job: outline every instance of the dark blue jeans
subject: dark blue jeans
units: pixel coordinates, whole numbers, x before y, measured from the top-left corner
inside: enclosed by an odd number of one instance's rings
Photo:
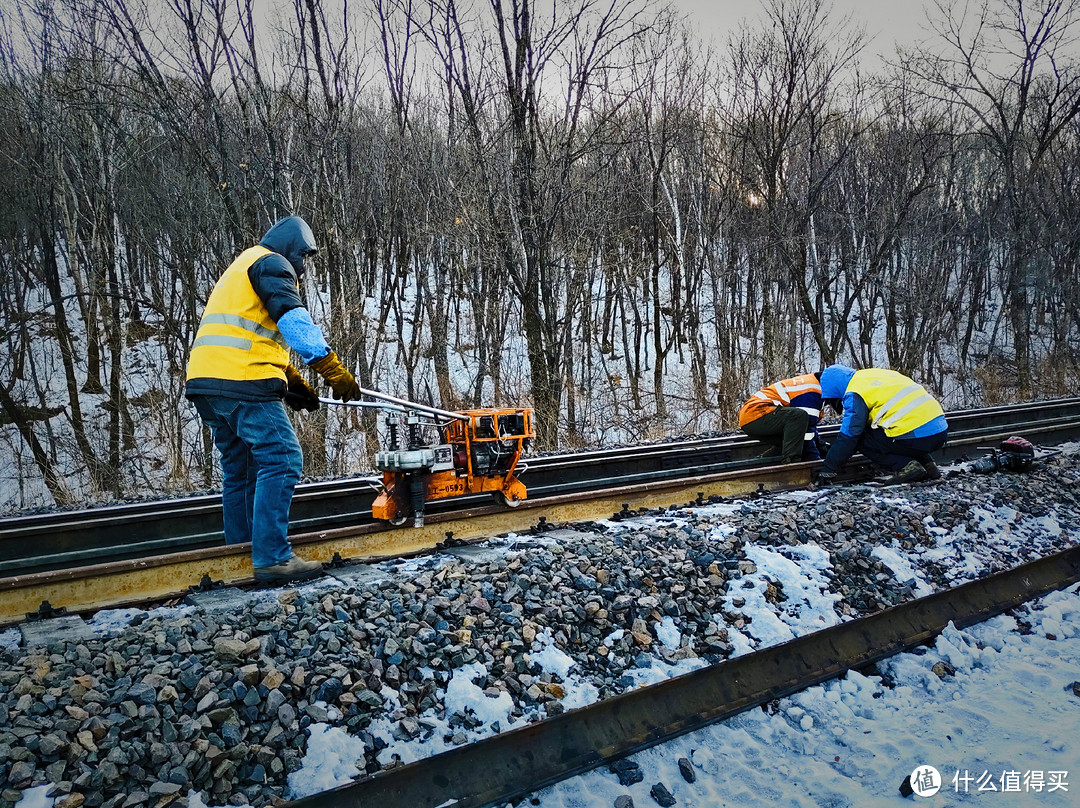
[[[947,438],[948,430],[933,435],[916,438],[901,436],[889,438],[881,428],[867,428],[860,437],[858,450],[871,461],[893,471],[898,471],[913,459],[925,465],[933,460],[931,453],[945,445]]]
[[[287,534],[291,501],[302,471],[302,452],[282,401],[251,401],[219,396],[192,396],[191,400],[202,418],[212,428],[215,444],[220,451],[223,476],[223,516],[226,544],[251,543],[253,567],[269,567],[286,561],[293,555]]]

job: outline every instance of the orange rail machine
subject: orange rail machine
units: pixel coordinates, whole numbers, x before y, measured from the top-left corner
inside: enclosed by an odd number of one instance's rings
[[[375,454],[375,466],[383,475],[382,490],[372,506],[373,517],[401,526],[411,515],[415,527],[423,526],[425,504],[430,501],[468,494],[489,493],[498,503],[515,508],[527,495],[526,487],[516,476],[520,459],[534,435],[531,408],[480,409],[456,412],[418,404],[361,388],[362,395],[378,400],[357,402],[353,406],[381,408],[386,447]],[[328,399],[321,399],[328,403],[341,404]]]

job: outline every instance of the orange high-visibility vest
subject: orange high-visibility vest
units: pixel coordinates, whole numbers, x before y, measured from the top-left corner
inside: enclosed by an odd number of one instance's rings
[[[820,398],[821,388],[818,379],[812,374],[804,374],[793,378],[783,380],[763,388],[745,402],[739,413],[739,423],[740,427],[767,414],[779,406],[791,406],[792,399],[807,392],[817,392]],[[800,407],[815,419],[821,419],[821,405],[816,408],[810,407]]]

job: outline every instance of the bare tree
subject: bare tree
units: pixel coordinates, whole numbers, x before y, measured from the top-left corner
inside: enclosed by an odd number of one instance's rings
[[[933,24],[937,31],[937,48],[925,47],[905,64],[935,92],[965,110],[971,119],[970,137],[994,156],[997,169],[991,181],[998,191],[996,202],[1005,241],[1002,284],[1007,301],[1013,339],[1017,387],[1021,396],[1028,397],[1032,388],[1032,314],[1044,301],[1032,300],[1038,263],[1031,247],[1039,243],[1031,231],[1033,221],[1032,194],[1048,154],[1063,133],[1080,114],[1080,58],[1076,56],[1080,21],[1080,5],[1074,0],[1038,0],[1032,4],[1014,0],[985,0],[977,5],[957,7],[938,0]]]
[[[12,0],[0,13],[0,439],[18,450],[2,474],[20,479],[20,497],[75,502],[146,490],[214,483],[211,437],[183,400],[184,368],[205,297],[224,266],[281,214],[308,216],[323,249],[302,283],[307,304],[363,383],[449,406],[533,402],[545,447],[727,425],[760,378],[840,357],[862,364],[885,362],[931,382],[955,402],[1016,397],[1001,376],[1035,393],[1063,391],[1079,371],[1073,347],[1080,334],[1080,218],[1075,204],[1080,150],[1075,1],[938,8],[939,47],[903,55],[895,70],[867,81],[857,66],[862,32],[817,0],[771,0],[761,21],[741,28],[724,51],[711,52],[653,0],[591,0],[538,4],[533,0],[366,0],[362,5],[292,0],[268,26],[264,3],[244,0]],[[301,420],[309,474],[352,472],[375,447],[374,420],[338,410]]]
[[[823,0],[770,0],[762,31],[746,28],[731,42],[729,70],[730,104],[726,116],[741,187],[758,231],[750,260],[762,262],[763,363],[767,376],[775,376],[789,362],[794,334],[784,327],[800,320],[808,324],[821,356],[827,362],[834,358],[846,324],[831,321],[814,301],[822,280],[815,229],[827,187],[848,156],[860,132],[860,86],[856,60],[865,42],[865,34],[847,19],[835,20]]]

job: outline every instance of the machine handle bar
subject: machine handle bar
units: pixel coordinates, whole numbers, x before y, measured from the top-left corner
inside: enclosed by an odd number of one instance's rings
[[[329,405],[339,405],[383,409],[401,412],[417,412],[454,420],[467,420],[467,416],[454,412],[411,402],[372,390],[360,388],[361,394],[377,400],[378,401],[353,401],[345,402],[326,397],[319,397],[320,402]]]

